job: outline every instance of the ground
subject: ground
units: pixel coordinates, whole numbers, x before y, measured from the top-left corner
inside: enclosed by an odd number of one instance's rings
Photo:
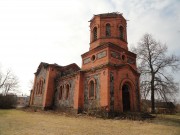
[[[68,116],[64,114],[60,113],[61,114],[50,112],[37,112],[18,110],[0,110],[0,135],[33,135],[31,134],[38,135],[180,135],[180,115],[158,115],[157,119],[152,120],[140,121],[125,120],[105,119],[83,116]]]

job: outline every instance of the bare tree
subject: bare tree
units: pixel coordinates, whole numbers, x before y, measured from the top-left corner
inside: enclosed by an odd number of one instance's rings
[[[34,81],[33,80],[29,80],[29,88],[32,89],[33,87]]]
[[[0,72],[0,90],[4,85],[6,81],[7,81],[10,75],[10,72],[12,71],[8,70],[4,76],[3,73]]]
[[[11,70],[8,70],[4,75],[1,71],[0,74],[0,92],[5,95],[6,95],[10,92],[17,92],[18,90],[18,86],[19,88],[18,84],[19,84],[17,77],[13,74]]]
[[[167,102],[169,99],[173,98],[174,94],[179,90],[178,85],[179,84],[175,83],[173,78],[169,73],[170,69],[174,70],[172,71],[177,71],[178,68],[179,70],[180,59],[178,58],[174,55],[168,56],[167,51],[167,47],[166,45],[156,41],[150,34],[145,34],[138,44],[138,46],[132,50],[137,54],[138,64],[138,68],[141,74],[141,86],[140,84],[142,96],[145,98],[151,95],[151,105],[152,103],[151,110],[153,114],[155,111],[155,97],[161,99],[162,99]]]

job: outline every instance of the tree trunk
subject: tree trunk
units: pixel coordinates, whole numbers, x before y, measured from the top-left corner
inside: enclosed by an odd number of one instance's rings
[[[154,94],[154,74],[152,74],[151,85],[151,113],[155,113],[155,107]]]

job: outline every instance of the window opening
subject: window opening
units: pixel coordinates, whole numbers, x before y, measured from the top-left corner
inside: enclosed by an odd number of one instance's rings
[[[62,86],[60,87],[59,96],[59,100],[63,99],[62,98],[62,94],[63,94],[62,90],[63,90]]]
[[[111,36],[111,27],[109,23],[107,24],[106,25],[106,35],[107,37]]]
[[[94,82],[92,81],[90,81],[89,92],[89,98],[93,98],[95,93],[94,92]]]
[[[124,31],[122,26],[120,26],[119,29],[120,34],[120,38],[123,39],[124,38],[123,34],[123,30]]]
[[[96,26],[93,30],[93,37],[94,41],[97,40],[97,28]]]
[[[69,85],[66,85],[66,99],[68,99],[69,95]]]

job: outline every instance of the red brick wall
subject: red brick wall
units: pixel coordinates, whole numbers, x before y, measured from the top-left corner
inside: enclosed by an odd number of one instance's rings
[[[114,73],[114,77],[116,81],[115,82],[114,86],[115,90],[115,101],[114,106],[116,111],[124,112],[123,111],[122,94],[122,87],[124,84],[128,84],[130,87],[130,105],[131,111],[139,111],[137,110],[136,91],[136,82],[138,77],[139,76],[134,73],[126,66],[127,67],[121,68],[123,69],[115,70],[111,69],[111,73],[112,72]]]
[[[57,71],[54,67],[50,67],[49,66],[47,75],[46,80],[46,85],[44,97],[43,107],[48,107],[52,106],[52,102],[54,97],[54,93],[55,85],[54,87],[55,83],[54,80],[57,74]]]
[[[82,72],[80,72],[76,75],[75,79],[76,77],[75,81],[75,85],[74,100],[74,109],[79,110],[77,109],[82,109],[83,108],[84,100],[84,95],[83,86],[84,82],[83,79],[84,81],[84,76]]]
[[[108,107],[109,105],[109,72],[108,68],[106,68],[101,71],[100,82],[101,87],[100,88],[100,105],[103,107]]]

